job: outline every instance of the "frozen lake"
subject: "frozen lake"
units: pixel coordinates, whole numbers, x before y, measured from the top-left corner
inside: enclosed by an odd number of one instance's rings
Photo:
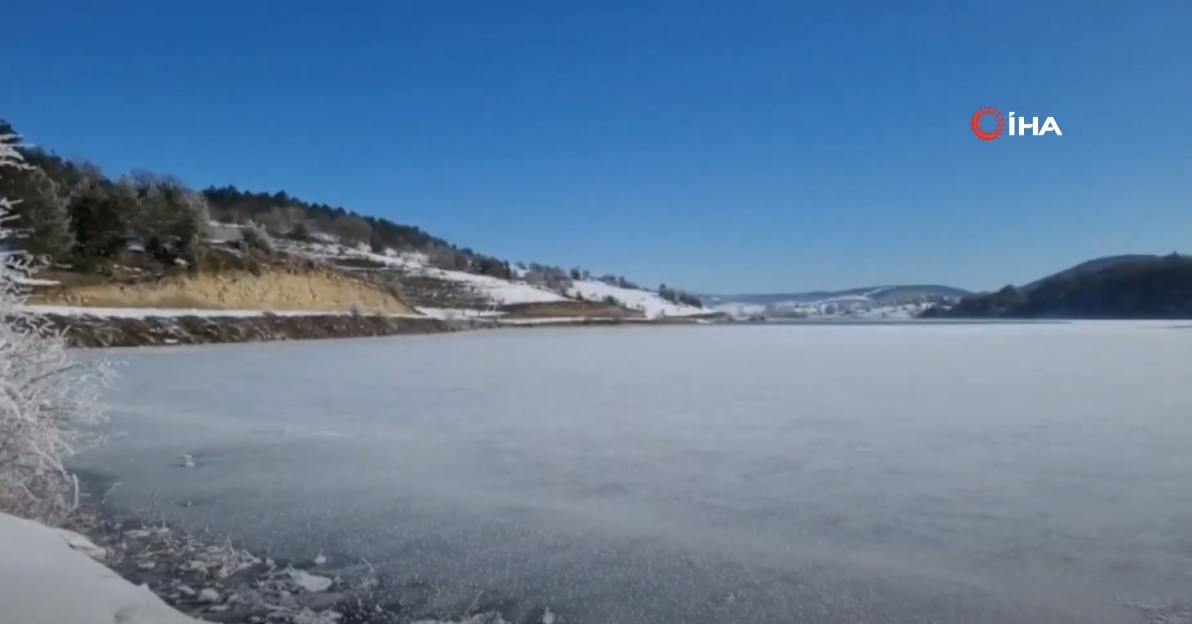
[[[1136,322],[1058,325],[778,326],[540,329],[375,339],[121,351],[129,363],[114,401],[114,440],[83,458],[82,467],[121,482],[108,499],[118,509],[145,507],[152,494],[191,527],[209,526],[278,556],[360,556],[399,579],[422,579],[437,590],[435,604],[462,611],[482,588],[513,610],[548,604],[564,624],[1020,623],[1025,624],[1192,622],[1192,330]],[[182,453],[194,454],[197,467],[174,467]]]

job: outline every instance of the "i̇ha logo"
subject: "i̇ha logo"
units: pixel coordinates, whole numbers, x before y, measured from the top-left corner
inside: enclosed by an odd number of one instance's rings
[[[1031,117],[1031,122],[1027,122],[1025,117],[1017,117],[1018,126],[1016,133],[1015,124],[1015,112],[1009,112],[1005,118],[997,108],[985,107],[977,110],[972,118],[971,125],[973,133],[980,139],[984,141],[992,141],[1000,137],[1004,133],[1010,136],[1025,136],[1027,128],[1032,131],[1032,136],[1041,136],[1053,131],[1057,136],[1062,136],[1062,132],[1053,117],[1046,117],[1042,125],[1039,124],[1039,117]],[[996,127],[991,131],[986,131],[981,128],[981,122],[987,116],[993,118],[996,122]]]

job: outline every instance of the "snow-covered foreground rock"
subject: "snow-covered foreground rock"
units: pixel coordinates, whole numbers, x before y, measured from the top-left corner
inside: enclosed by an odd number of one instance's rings
[[[89,542],[80,536],[55,530],[36,523],[0,513],[0,619],[18,624],[198,624],[195,620],[170,607],[148,589],[133,585],[87,554]]]

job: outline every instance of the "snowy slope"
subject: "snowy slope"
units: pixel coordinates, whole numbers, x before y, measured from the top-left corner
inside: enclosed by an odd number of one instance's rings
[[[398,270],[407,275],[422,276],[460,284],[496,305],[531,303],[547,303],[565,301],[565,297],[549,290],[523,282],[506,280],[491,276],[445,270],[429,266],[429,260],[424,253],[396,253],[391,250],[384,254],[378,254],[364,249],[329,243],[297,243],[286,241],[278,247],[312,257],[330,261],[355,259],[366,261]]]
[[[134,586],[97,561],[68,544],[68,540],[85,549],[90,543],[82,536],[56,530],[6,514],[0,514],[0,600],[5,620],[25,624],[111,624],[115,623],[168,624],[198,624],[197,620],[188,617],[170,607],[145,587]]]
[[[674,303],[662,298],[657,292],[617,287],[600,281],[590,280],[575,280],[567,295],[577,298],[581,297],[586,300],[593,301],[603,300],[610,296],[625,307],[642,311],[649,318],[680,316],[689,316],[710,313],[709,309],[682,304]]]
[[[523,282],[513,282],[494,277],[440,269],[429,267],[422,267],[419,274],[440,279],[465,283],[472,291],[486,295],[494,304],[547,303],[565,301],[566,297],[546,289]]]

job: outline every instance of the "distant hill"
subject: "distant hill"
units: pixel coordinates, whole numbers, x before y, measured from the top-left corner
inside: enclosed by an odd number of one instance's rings
[[[1179,319],[1192,318],[1192,256],[1172,254],[1167,256],[1143,255],[1120,255],[1092,260],[1020,287],[1007,286],[996,292],[968,296],[952,307],[940,306],[924,311],[922,317],[973,318],[1135,319]]]
[[[1059,272],[1023,286],[1020,289],[1027,290],[1034,289],[1048,282],[1059,279],[1065,279],[1095,272],[1121,264],[1158,259],[1162,256],[1155,254],[1124,254],[1122,255],[1106,256],[1083,262],[1068,269]]]
[[[935,285],[888,285],[848,289],[833,291],[815,291],[787,293],[746,294],[724,295],[702,295],[701,299],[711,305],[732,303],[764,306],[785,303],[811,303],[845,298],[864,297],[879,305],[895,305],[930,299],[960,298],[972,294],[970,291],[947,286]]]

